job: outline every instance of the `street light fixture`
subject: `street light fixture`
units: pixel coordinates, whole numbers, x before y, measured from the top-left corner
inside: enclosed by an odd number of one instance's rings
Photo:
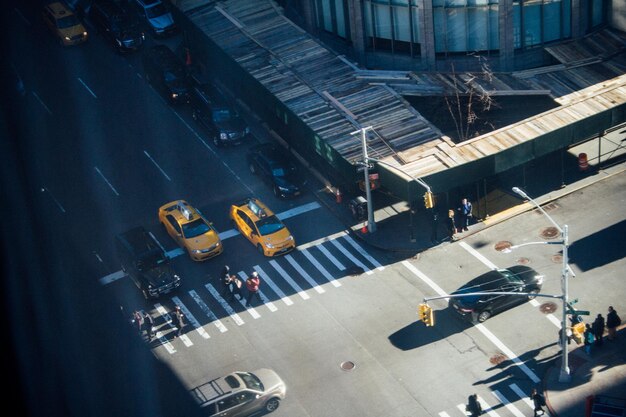
[[[558,244],[562,245],[562,268],[561,272],[562,300],[562,327],[560,332],[562,353],[562,362],[559,377],[559,382],[567,382],[571,381],[570,370],[568,364],[567,335],[567,325],[568,293],[568,280],[571,269],[568,264],[568,225],[564,225],[562,229],[536,201],[529,197],[524,191],[517,187],[513,187],[512,191],[519,195],[530,202],[544,214],[561,234],[561,241],[557,242],[533,242],[509,247],[509,250],[526,245],[533,244]]]

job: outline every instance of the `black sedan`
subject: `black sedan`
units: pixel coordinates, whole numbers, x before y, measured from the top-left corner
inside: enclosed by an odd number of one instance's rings
[[[528,266],[517,265],[506,269],[493,270],[479,276],[451,294],[452,295],[481,292],[498,292],[527,293],[531,295],[525,296],[513,294],[507,295],[496,294],[492,295],[475,295],[448,299],[450,307],[463,317],[474,322],[483,322],[493,315],[535,298],[535,294],[539,293],[543,282],[543,276]]]
[[[274,144],[267,143],[252,147],[249,151],[247,157],[249,169],[254,174],[258,175],[271,185],[274,193],[276,197],[283,198],[298,196],[302,193],[302,187],[304,183],[300,174],[295,165],[289,157]]]

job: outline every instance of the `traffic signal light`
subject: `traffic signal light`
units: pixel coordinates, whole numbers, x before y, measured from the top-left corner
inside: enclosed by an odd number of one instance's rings
[[[571,326],[572,333],[572,337],[577,344],[582,344],[584,336],[585,328],[585,324],[582,322],[580,322],[575,324]]]
[[[434,313],[431,307],[424,303],[419,305],[419,309],[418,312],[420,321],[421,321],[427,326],[434,326]]]
[[[426,192],[424,195],[424,200],[425,208],[430,209],[434,207],[434,203],[433,194],[432,192]]]

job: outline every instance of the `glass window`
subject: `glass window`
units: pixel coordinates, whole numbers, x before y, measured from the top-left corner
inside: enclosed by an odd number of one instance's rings
[[[394,24],[394,39],[401,41],[410,42],[411,40],[409,13],[408,8],[404,7],[392,7],[393,18]]]
[[[387,6],[373,4],[374,20],[374,27],[375,37],[380,38],[391,39],[391,22],[390,18],[389,7]]]
[[[500,48],[499,41],[499,8],[498,4],[493,4],[489,6],[489,24],[488,28],[489,32],[489,49],[496,50]]]
[[[434,18],[434,26],[435,48],[436,52],[446,52],[446,35],[445,14],[445,10],[442,8],[438,8],[433,10]]]
[[[332,18],[330,0],[322,0],[321,3],[322,15],[323,23],[323,27],[326,31],[333,32]]]
[[[567,38],[571,37],[571,0],[562,0],[562,10],[563,16],[562,18],[563,32],[562,34],[563,38]]]
[[[512,5],[513,11],[513,28],[514,44],[514,48],[522,48],[522,35],[521,37],[522,29],[521,12],[521,8],[519,0],[515,0]]]

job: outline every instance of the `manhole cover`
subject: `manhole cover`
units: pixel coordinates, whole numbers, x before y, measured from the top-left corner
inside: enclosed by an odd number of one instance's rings
[[[555,312],[557,309],[557,305],[553,302],[547,302],[540,305],[539,308],[540,311],[545,314],[549,314]]]
[[[345,371],[350,371],[354,369],[355,368],[355,364],[353,362],[349,361],[345,361],[340,364],[341,369]]]
[[[559,236],[559,232],[557,228],[550,226],[552,227],[547,227],[542,229],[540,233],[540,236],[545,239],[553,239]]]
[[[531,262],[530,261],[528,258],[523,257],[518,259],[517,258],[517,263],[521,265],[525,265]]]
[[[507,241],[499,241],[501,242],[497,242],[494,247],[495,250],[500,252],[502,251],[506,251],[510,249],[512,245],[511,242]]]
[[[562,263],[563,259],[562,254],[556,254],[551,257],[553,258],[551,258],[553,262],[558,264]]]
[[[504,354],[500,353],[496,353],[498,354],[493,355],[489,360],[491,364],[496,365],[498,365],[507,360],[507,358]]]

